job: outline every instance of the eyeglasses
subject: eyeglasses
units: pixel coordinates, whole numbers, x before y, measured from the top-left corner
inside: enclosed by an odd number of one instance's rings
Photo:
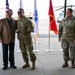
[[[6,13],[11,13],[8,11],[6,11]]]
[[[21,14],[23,12],[18,12],[16,13]]]

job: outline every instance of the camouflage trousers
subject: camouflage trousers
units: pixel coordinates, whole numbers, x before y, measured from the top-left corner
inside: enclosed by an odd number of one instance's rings
[[[65,61],[66,59],[66,61],[70,60],[72,60],[70,61],[75,60],[75,44],[73,39],[62,39],[61,44],[61,46],[63,50],[63,57]]]
[[[31,62],[35,62],[36,61],[36,57],[33,51],[33,45],[28,43],[28,44],[23,41],[19,41],[20,48],[22,53],[22,56],[24,60],[24,62],[27,62],[25,63],[29,62],[29,55],[30,57]]]

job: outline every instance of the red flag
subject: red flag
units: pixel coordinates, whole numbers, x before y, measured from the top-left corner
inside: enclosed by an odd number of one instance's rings
[[[56,25],[54,13],[53,9],[52,0],[50,0],[49,5],[49,13],[48,11],[49,18],[50,30],[54,31],[55,34],[58,34],[57,26]]]

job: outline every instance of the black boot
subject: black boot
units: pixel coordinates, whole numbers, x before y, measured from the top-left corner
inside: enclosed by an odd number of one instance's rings
[[[27,63],[26,64],[21,67],[23,68],[27,68],[31,66],[29,65],[31,64]]]
[[[64,61],[66,62],[62,65],[63,68],[68,67],[68,61]]]
[[[71,61],[72,68],[75,68],[74,60]]]
[[[35,62],[32,62],[32,70],[36,69],[35,68]]]

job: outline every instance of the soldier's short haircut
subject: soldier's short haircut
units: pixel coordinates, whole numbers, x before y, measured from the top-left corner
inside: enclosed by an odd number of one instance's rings
[[[24,9],[20,8],[18,9],[24,12]]]
[[[72,12],[74,11],[70,8],[66,9],[69,10],[71,12]]]

